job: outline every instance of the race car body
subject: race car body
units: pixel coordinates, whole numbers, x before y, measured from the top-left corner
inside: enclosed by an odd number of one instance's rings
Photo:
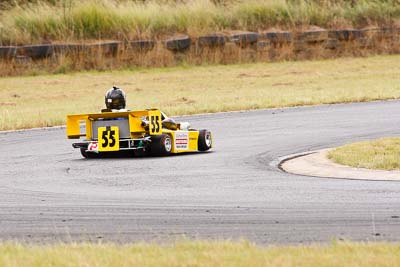
[[[212,146],[212,136],[210,130],[199,130],[191,129],[189,123],[177,123],[172,119],[168,118],[164,113],[156,109],[149,109],[151,110],[115,112],[108,112],[89,114],[67,115],[67,138],[74,139],[85,138],[81,142],[73,143],[73,147],[81,149],[81,154],[87,158],[97,157],[101,154],[122,151],[133,151],[137,154],[143,153],[160,156],[168,155],[172,153],[178,153],[200,151],[208,151]],[[81,125],[82,121],[85,126],[83,132],[81,132]]]

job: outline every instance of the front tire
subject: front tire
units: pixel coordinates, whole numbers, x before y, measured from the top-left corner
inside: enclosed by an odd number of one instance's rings
[[[212,146],[212,136],[211,131],[203,129],[199,131],[198,146],[198,150],[201,151],[205,151],[209,150]]]
[[[166,156],[171,154],[172,148],[172,138],[167,134],[161,134],[163,135],[156,136],[152,136],[151,140],[150,149],[151,155],[156,156]]]

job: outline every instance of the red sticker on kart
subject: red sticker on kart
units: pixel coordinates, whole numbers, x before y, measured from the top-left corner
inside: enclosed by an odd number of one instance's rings
[[[98,143],[96,142],[91,142],[88,146],[88,151],[98,151]]]
[[[188,150],[189,146],[189,136],[188,132],[176,132],[175,135],[175,149],[178,150]]]

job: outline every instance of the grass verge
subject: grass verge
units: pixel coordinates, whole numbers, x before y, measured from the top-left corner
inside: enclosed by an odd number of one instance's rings
[[[354,102],[400,98],[400,56],[380,56],[368,58],[345,58],[333,60],[296,62],[267,63],[221,66],[182,67],[159,69],[144,69],[114,72],[91,72],[61,75],[0,78],[0,130],[4,130],[61,125],[65,124],[65,114],[95,112],[104,107],[104,92],[113,85],[118,85],[127,92],[127,106],[133,110],[156,107],[171,115],[176,115],[253,109],[323,104]]]
[[[154,38],[160,36],[177,33],[185,33],[197,36],[201,34],[226,30],[249,30],[253,31],[264,30],[274,27],[289,28],[313,25],[332,28],[341,27],[363,27],[369,25],[391,25],[398,22],[400,18],[400,6],[397,0],[363,0],[359,1],[331,0],[288,1],[284,0],[213,0],[165,1],[154,0],[138,1],[99,0],[85,0],[39,1],[33,4],[19,5],[10,9],[2,10],[0,18],[0,43],[33,43],[56,40],[106,39],[110,38],[119,39]]]
[[[322,246],[317,245],[284,247],[263,247],[254,245],[247,242],[184,242],[164,246],[149,244],[126,245],[104,244],[74,244],[47,246],[35,246],[16,244],[0,244],[0,265],[5,267],[26,266],[146,266],[233,266],[262,266],[299,267],[303,266],[310,267],[331,267],[336,266],[341,267],[345,266],[362,267],[372,266],[376,267],[385,266],[400,266],[400,245],[383,243],[362,243],[334,242],[330,245]]]
[[[389,170],[400,170],[400,137],[395,137],[391,138],[384,138],[372,141],[364,141],[346,145],[335,149],[328,153],[328,157],[337,163],[354,167],[361,168]]]

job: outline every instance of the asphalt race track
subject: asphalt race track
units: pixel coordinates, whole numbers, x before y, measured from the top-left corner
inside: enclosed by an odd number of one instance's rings
[[[278,158],[289,154],[335,146],[348,142],[400,134],[400,101],[367,103],[253,111],[186,117],[177,119],[188,121],[196,128],[207,128],[213,131],[215,149],[208,153],[199,153],[161,158],[133,158],[83,159],[78,151],[71,147],[72,140],[66,139],[64,128],[25,131],[0,134],[0,239],[30,242],[87,241],[110,241],[125,242],[147,240],[164,242],[184,238],[237,240],[243,238],[262,244],[275,244],[325,242],[335,239],[400,241],[400,182],[384,182],[319,178],[298,176],[284,173],[275,166]]]

